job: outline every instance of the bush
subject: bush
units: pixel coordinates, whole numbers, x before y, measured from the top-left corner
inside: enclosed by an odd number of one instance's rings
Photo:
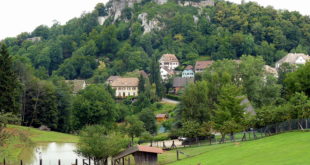
[[[181,99],[180,96],[172,95],[173,94],[168,94],[165,96],[169,99],[175,100],[179,101]]]

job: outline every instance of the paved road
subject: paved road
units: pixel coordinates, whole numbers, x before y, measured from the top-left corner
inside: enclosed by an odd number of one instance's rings
[[[162,101],[161,102],[174,104],[178,104],[181,102],[179,101],[173,100],[166,98],[162,98]]]

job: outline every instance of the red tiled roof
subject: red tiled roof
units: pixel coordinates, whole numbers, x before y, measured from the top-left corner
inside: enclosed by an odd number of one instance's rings
[[[112,82],[111,85],[113,87],[134,87],[138,86],[139,82],[139,79],[137,78],[118,78]]]
[[[169,62],[178,62],[178,61],[177,57],[173,54],[163,54],[161,58],[160,57],[160,61]]]
[[[137,145],[138,151],[142,152],[146,152],[153,153],[162,154],[163,152],[164,151],[160,148],[151,147],[147,146],[138,145],[138,147]]]
[[[197,61],[195,65],[195,69],[205,69],[211,66],[214,61]]]
[[[186,70],[192,70],[193,68],[193,66],[192,65],[188,65],[185,69]]]
[[[157,113],[156,118],[164,118],[168,115],[164,114],[158,114]]]

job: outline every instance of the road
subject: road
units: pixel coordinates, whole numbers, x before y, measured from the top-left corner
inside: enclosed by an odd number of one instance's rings
[[[161,102],[165,103],[178,104],[181,102],[179,101],[173,100],[166,98],[162,98],[162,101]]]

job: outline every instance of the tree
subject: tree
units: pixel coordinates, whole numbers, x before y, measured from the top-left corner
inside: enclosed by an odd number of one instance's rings
[[[287,76],[284,81],[286,89],[290,95],[296,92],[303,92],[308,96],[310,96],[310,63],[306,63],[305,66],[300,66],[295,72],[289,73],[288,72]]]
[[[181,134],[185,137],[193,139],[195,138],[196,142],[198,142],[198,136],[200,132],[200,124],[198,122],[194,121],[184,121],[186,122],[182,123]]]
[[[118,132],[109,130],[109,129],[99,125],[95,125],[91,126],[88,126],[83,129],[80,133],[80,138],[79,143],[78,143],[76,152],[87,158],[89,158],[93,160],[101,165],[107,165],[107,161],[108,157],[113,156],[114,156],[127,146],[129,141],[125,136]]]
[[[10,112],[16,114],[18,114],[19,102],[18,103],[19,91],[19,82],[16,75],[13,70],[13,66],[12,59],[9,54],[6,46],[2,44],[0,44],[0,93],[0,112],[4,113],[8,113]]]
[[[244,110],[245,106],[241,104],[241,103],[244,98],[242,96],[241,89],[236,86],[232,84],[227,84],[221,88],[220,94],[218,98],[219,102],[216,107],[217,107],[214,118],[216,128],[222,135],[222,142],[224,142],[225,136],[229,132],[233,140],[235,139],[233,138],[234,132],[240,129],[244,119]]]
[[[307,118],[309,117],[310,105],[310,101],[308,96],[307,96],[303,93],[296,93],[290,98],[289,102],[289,106],[290,114],[292,119],[302,119]],[[298,120],[298,124],[300,125],[301,129],[303,129],[301,124]]]
[[[191,84],[185,89],[185,93],[183,95],[181,99],[182,109],[182,115],[185,120],[194,121],[199,122],[197,123],[202,123],[211,119],[211,115],[212,111],[209,107],[208,100],[209,100],[208,96],[209,90],[207,86],[207,82],[203,81],[199,82],[195,83],[197,84]]]
[[[144,127],[146,130],[147,131],[152,134],[156,134],[157,133],[157,129],[155,116],[152,110],[146,109],[142,111],[139,115],[139,119],[144,123]]]
[[[141,74],[140,73],[139,79],[139,83],[138,88],[139,94],[143,93],[145,90],[145,79],[143,75]]]
[[[126,116],[125,123],[125,129],[127,133],[131,138],[132,145],[134,142],[134,137],[138,137],[144,132],[145,132],[144,124],[143,122],[139,120],[137,116],[128,116],[127,118]]]
[[[75,127],[76,129],[80,129],[86,125],[99,124],[103,125],[108,128],[112,125],[112,123],[116,121],[118,114],[118,112],[115,106],[115,102],[112,97],[110,93],[106,90],[104,86],[100,85],[92,85],[88,86],[83,90],[75,97],[73,102]]]

